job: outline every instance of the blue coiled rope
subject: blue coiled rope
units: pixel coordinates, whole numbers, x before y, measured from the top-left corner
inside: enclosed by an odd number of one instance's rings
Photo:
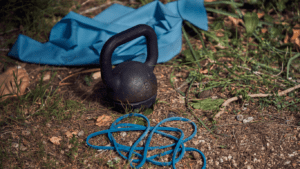
[[[194,122],[193,122],[188,119],[180,117],[174,117],[168,118],[163,120],[154,127],[151,127],[149,121],[147,117],[141,114],[135,114],[127,114],[120,117],[112,123],[110,129],[97,132],[91,134],[87,137],[86,141],[87,145],[95,149],[116,150],[124,159],[129,160],[134,153],[139,159],[134,159],[130,161],[131,167],[135,168],[139,168],[143,166],[146,161],[161,166],[168,166],[172,164],[173,168],[175,169],[175,164],[183,158],[185,151],[196,151],[202,156],[203,160],[203,165],[202,169],[206,168],[206,159],[204,154],[200,150],[193,148],[184,146],[184,143],[192,139],[195,135],[197,131],[197,128]],[[117,143],[112,134],[114,132],[120,132],[123,131],[145,131],[139,138],[131,147],[127,146]],[[169,127],[158,127],[162,124],[169,121],[183,121],[190,122],[194,128],[194,132],[190,136],[183,140],[184,134],[182,130],[177,128]],[[149,147],[150,142],[154,133],[160,134],[164,136],[168,137],[177,141],[177,143],[169,144],[171,145],[161,146]],[[114,147],[110,146],[98,146],[92,145],[88,142],[91,138],[103,134],[108,134],[109,141],[113,143]],[[117,123],[125,118],[133,116],[142,117],[147,121],[147,127],[141,125],[126,123],[121,123],[117,125]],[[147,158],[147,153],[149,150],[169,148],[175,146],[175,148],[171,150],[158,154],[152,156]],[[157,157],[161,157],[167,155],[172,153],[172,162],[161,162],[154,160]],[[175,137],[169,134],[162,132],[163,131],[171,131],[180,132],[181,134],[180,138]],[[150,133],[143,147],[136,147],[139,143],[150,131]],[[143,155],[136,152],[133,150],[143,150]],[[128,157],[124,156],[121,151],[125,152],[129,152]],[[132,162],[139,163],[137,166],[133,166]],[[180,153],[179,157],[176,160],[176,156],[179,151]]]

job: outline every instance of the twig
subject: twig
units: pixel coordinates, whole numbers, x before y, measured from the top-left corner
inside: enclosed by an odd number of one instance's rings
[[[14,31],[19,30],[15,28],[13,29],[12,29],[6,32],[0,33],[0,35],[6,34]]]
[[[62,83],[63,81],[71,77],[78,75],[78,74],[87,73],[100,71],[100,68],[96,68],[94,69],[86,70],[84,71],[75,73],[66,77],[59,82],[59,85],[62,86],[66,85],[70,85],[73,83]]]
[[[91,1],[89,0],[87,0],[80,5],[82,6],[88,3],[89,2]]]
[[[99,6],[87,9],[87,10],[80,12],[80,14],[85,14],[91,12],[92,12],[99,9],[110,5],[116,3],[123,5],[123,3],[119,1],[115,1],[111,2],[109,0],[109,2]]]
[[[211,133],[214,137],[218,138],[204,123],[201,119],[196,116],[193,111],[190,107],[189,104],[189,99],[188,101],[189,97],[188,99],[190,88],[191,90],[191,87],[194,82],[196,78],[195,76],[192,80],[187,92],[186,96],[186,100],[187,108],[198,121]]]
[[[0,49],[0,51],[9,51],[9,49],[7,48],[4,48]]]
[[[226,106],[227,106],[232,102],[238,100],[240,98],[242,98],[241,94],[240,96],[234,97],[231,98],[225,101],[221,106],[220,111],[214,116],[217,118],[221,116],[219,115],[222,115],[225,111]],[[295,86],[291,88],[290,88],[278,93],[278,96],[282,96],[290,92],[299,88],[300,88],[300,84]],[[264,94],[260,93],[258,94],[249,94],[248,96],[252,98],[261,97],[275,96],[273,95],[275,94]]]

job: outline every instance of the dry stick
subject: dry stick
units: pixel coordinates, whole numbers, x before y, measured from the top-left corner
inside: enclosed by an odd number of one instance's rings
[[[238,100],[240,98],[242,98],[241,94],[240,96],[231,98],[227,100],[222,104],[222,108],[220,110],[215,116],[217,118],[221,116],[219,115],[222,115],[225,111],[226,106],[227,106],[232,102]],[[300,84],[295,86],[291,88],[290,88],[278,93],[278,96],[282,96],[290,92],[299,88],[300,88]],[[258,94],[249,94],[248,96],[252,98],[261,97],[262,97],[274,96],[274,94],[264,94],[260,93]]]
[[[107,6],[112,4],[117,3],[123,5],[123,3],[119,1],[115,1],[111,2],[110,1],[102,5],[96,7],[90,8],[84,11],[80,12],[80,14],[85,14],[91,12],[92,12],[99,9]]]
[[[97,68],[93,69],[87,70],[80,72],[78,72],[74,74],[68,76],[61,80],[59,83],[60,86],[69,85],[73,84],[71,83],[62,83],[63,81],[71,77],[78,75],[78,74],[87,73],[100,71],[100,68]]]

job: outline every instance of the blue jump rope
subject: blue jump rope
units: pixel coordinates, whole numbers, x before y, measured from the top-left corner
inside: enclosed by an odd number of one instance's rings
[[[171,117],[163,120],[154,127],[151,127],[148,118],[142,114],[138,114],[134,113],[135,114],[127,114],[120,117],[112,123],[110,129],[97,132],[91,134],[87,137],[86,141],[87,145],[95,149],[102,150],[116,150],[124,159],[129,160],[134,153],[139,159],[134,159],[130,161],[131,167],[135,168],[139,168],[143,166],[146,161],[154,164],[160,166],[169,166],[172,164],[173,168],[175,169],[175,164],[183,158],[185,151],[195,151],[202,155],[203,161],[203,165],[202,169],[206,169],[206,159],[204,154],[200,150],[193,148],[184,146],[184,143],[192,139],[195,135],[197,131],[197,128],[194,122],[193,122],[188,119],[180,117]],[[127,146],[117,143],[112,134],[114,132],[120,132],[123,131],[145,131],[140,137],[131,147]],[[183,121],[190,122],[194,128],[194,132],[190,136],[183,140],[184,134],[182,130],[177,128],[169,127],[158,127],[162,124],[169,121]],[[175,140],[178,142],[164,146],[149,147],[150,142],[154,133],[160,134]],[[114,147],[110,146],[98,146],[92,145],[88,142],[91,138],[103,134],[108,134],[109,141],[113,143]],[[141,117],[147,121],[147,127],[141,125],[135,124],[125,123],[121,123],[117,125],[117,123],[125,118],[134,116]],[[149,150],[162,149],[170,147],[175,147],[175,148],[171,150],[166,151],[162,153],[151,156],[147,158],[147,153]],[[172,161],[168,162],[161,162],[154,160],[157,157],[161,157],[167,155],[172,153]],[[180,132],[181,134],[180,138],[178,138],[161,131],[171,131]],[[139,143],[150,131],[150,133],[143,147],[136,147]],[[143,155],[136,152],[133,150],[143,150]],[[128,157],[124,156],[121,151],[125,152],[129,152]],[[133,166],[132,162],[139,163],[137,166]],[[178,151],[180,154],[178,158],[175,158]]]

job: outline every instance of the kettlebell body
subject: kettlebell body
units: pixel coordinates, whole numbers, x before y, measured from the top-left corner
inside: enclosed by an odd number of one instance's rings
[[[143,25],[138,25],[113,36],[105,43],[101,51],[100,58],[101,76],[103,81],[106,86],[107,90],[107,99],[112,102],[118,108],[128,108],[128,106],[134,109],[142,107],[146,108],[151,106],[155,101],[157,93],[157,80],[153,72],[153,70],[157,62],[158,54],[157,39],[156,35],[154,31],[150,26],[142,24]],[[112,70],[111,58],[114,51],[117,47],[123,44],[141,36],[145,36],[147,44],[147,58],[145,63],[138,62],[134,61],[127,61],[122,63],[118,65]]]

